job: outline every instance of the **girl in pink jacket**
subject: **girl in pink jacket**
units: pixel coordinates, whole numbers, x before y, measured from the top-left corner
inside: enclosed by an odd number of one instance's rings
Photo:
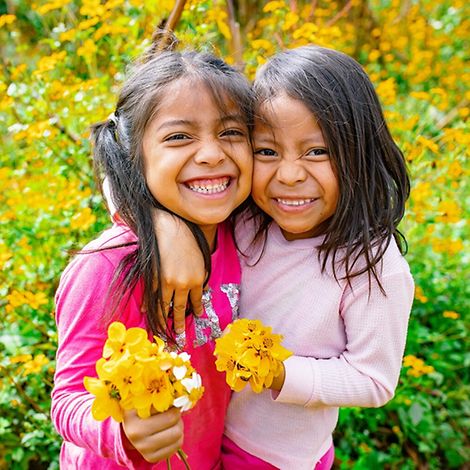
[[[98,175],[107,174],[113,200],[119,213],[119,221],[79,252],[62,275],[56,298],[56,316],[59,338],[55,384],[52,394],[52,420],[64,440],[59,460],[63,469],[166,469],[165,460],[182,446],[193,469],[208,470],[220,468],[220,457],[224,420],[230,392],[223,375],[215,370],[214,341],[237,313],[240,276],[240,269],[230,227],[223,222],[249,194],[252,170],[252,153],[249,138],[252,99],[249,85],[244,77],[221,60],[209,54],[166,50],[159,53],[149,53],[135,66],[120,93],[115,111],[111,118],[93,127],[94,160]],[[126,411],[122,425],[109,419],[102,422],[94,421],[90,411],[94,397],[84,389],[84,376],[96,376],[95,363],[101,357],[108,324],[117,319],[128,327],[141,327],[171,342],[176,342],[171,319],[165,321],[153,313],[164,308],[161,287],[160,253],[151,214],[155,207],[184,221],[194,235],[205,261],[207,284],[202,315],[188,314],[184,320],[186,335],[185,347],[195,368],[202,377],[205,393],[197,405],[183,416],[174,408],[143,420],[133,411]],[[172,456],[172,469],[184,468],[181,461]]]

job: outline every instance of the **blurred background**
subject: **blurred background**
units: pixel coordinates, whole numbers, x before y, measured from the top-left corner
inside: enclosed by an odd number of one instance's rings
[[[401,228],[409,240],[408,258],[417,286],[402,374],[395,398],[384,409],[342,409],[336,433],[336,469],[436,469],[469,468],[468,430],[470,426],[469,375],[470,357],[466,340],[469,304],[468,208],[469,204],[468,166],[470,90],[469,52],[470,8],[466,0],[345,0],[281,1],[67,0],[0,0],[0,461],[1,469],[56,469],[60,444],[48,417],[56,343],[53,296],[70,249],[79,248],[110,223],[93,180],[88,137],[90,124],[106,118],[113,110],[116,93],[125,76],[126,66],[147,46],[156,25],[174,27],[181,44],[214,52],[243,69],[251,79],[257,67],[278,50],[313,43],[337,49],[355,57],[370,74],[381,100],[393,134],[407,158],[412,179],[412,194]]]

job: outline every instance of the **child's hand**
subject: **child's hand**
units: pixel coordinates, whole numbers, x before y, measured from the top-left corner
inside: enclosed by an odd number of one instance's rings
[[[148,418],[144,419],[139,418],[135,410],[128,410],[124,411],[124,417],[122,425],[125,434],[132,445],[143,457],[147,462],[154,463],[166,459],[175,453],[183,445],[183,424],[180,411],[176,408],[171,408],[168,411],[154,414]]]
[[[196,315],[202,315],[202,289],[206,274],[203,258],[193,235],[187,226],[178,218],[164,211],[155,210],[152,215],[157,236],[161,258],[161,289],[165,312],[156,312],[166,320],[171,302],[173,314],[175,333],[182,333],[185,329],[185,316],[188,299],[190,300],[193,311]]]

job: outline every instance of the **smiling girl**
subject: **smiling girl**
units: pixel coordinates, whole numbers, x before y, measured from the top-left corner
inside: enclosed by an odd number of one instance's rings
[[[372,83],[358,63],[341,52],[314,46],[306,46],[277,54],[258,71],[254,84],[257,105],[253,141],[255,157],[251,197],[255,203],[236,220],[236,238],[242,265],[240,316],[260,320],[284,336],[284,346],[295,353],[284,362],[284,372],[274,380],[271,390],[256,394],[248,387],[232,396],[227,415],[223,452],[224,470],[248,469],[253,470],[325,470],[331,468],[334,458],[332,435],[337,422],[339,406],[381,407],[392,398],[398,381],[414,290],[408,265],[402,255],[403,239],[397,227],[403,215],[410,187],[404,157],[391,137]],[[178,274],[189,271],[197,281],[198,266],[191,257],[178,265]],[[175,264],[167,252],[167,272],[175,273]],[[178,291],[178,283],[170,287]]]
[[[174,454],[179,447],[183,447],[193,468],[204,470],[219,468],[224,418],[230,395],[224,376],[216,371],[213,354],[214,342],[237,312],[240,268],[229,225],[223,223],[232,212],[249,195],[252,170],[252,152],[249,139],[252,97],[249,85],[244,77],[219,59],[205,53],[164,51],[147,57],[135,66],[120,93],[114,115],[93,127],[94,159],[99,178],[106,173],[113,200],[119,212],[119,221],[89,244],[75,257],[62,275],[56,298],[56,315],[59,343],[51,413],[54,424],[64,439],[60,460],[62,469],[166,468],[166,463],[154,464]],[[108,325],[115,319],[129,327],[144,327],[152,334],[173,341],[171,322],[158,321],[152,313],[162,301],[160,289],[155,290],[154,279],[160,280],[160,254],[151,216],[152,208],[158,208],[183,219],[197,239],[206,263],[206,271],[211,273],[204,301],[205,309],[201,316],[190,315],[185,319],[186,347],[194,367],[202,377],[205,392],[197,406],[182,417],[175,408],[142,421],[133,410],[126,412],[122,425],[108,419],[99,423],[92,418],[91,407],[94,397],[83,387],[83,377],[95,375],[95,363],[101,356]],[[182,461],[172,457],[172,469],[184,468]]]

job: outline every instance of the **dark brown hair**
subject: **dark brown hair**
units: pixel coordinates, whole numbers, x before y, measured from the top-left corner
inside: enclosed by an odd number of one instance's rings
[[[147,126],[159,110],[159,105],[166,92],[167,86],[177,80],[186,79],[191,87],[191,81],[203,83],[211,93],[222,114],[225,110],[228,100],[234,101],[249,126],[252,120],[252,91],[245,77],[222,60],[210,54],[191,51],[178,52],[172,49],[173,43],[161,50],[153,45],[133,67],[120,92],[114,114],[107,120],[92,126],[93,155],[95,171],[100,181],[105,175],[109,182],[113,202],[120,217],[137,237],[136,248],[122,260],[111,287],[114,292],[113,313],[126,294],[130,295],[139,280],[144,280],[144,300],[147,310],[147,326],[153,333],[171,339],[172,335],[165,324],[159,322],[156,313],[158,304],[162,305],[161,291],[154,285],[160,286],[160,256],[151,210],[155,208],[171,212],[154,198],[147,186],[144,174],[142,140]],[[210,251],[205,237],[197,225],[183,219],[194,235],[204,256],[206,269],[206,282],[210,275]]]
[[[405,203],[409,195],[410,185],[404,157],[390,134],[375,90],[367,74],[354,59],[338,51],[316,46],[305,46],[279,53],[258,70],[254,84],[254,90],[258,104],[268,101],[282,93],[304,104],[316,118],[322,131],[339,185],[340,194],[336,212],[328,222],[324,240],[318,250],[324,271],[329,259],[336,279],[338,263],[342,266],[348,283],[351,278],[367,272],[371,282],[371,275],[378,281],[377,267],[393,236],[402,252],[406,251],[406,241],[397,227],[404,214]],[[252,204],[251,213],[259,223],[255,240],[265,239],[267,230],[273,219]],[[365,266],[357,262],[361,259],[365,260]]]

